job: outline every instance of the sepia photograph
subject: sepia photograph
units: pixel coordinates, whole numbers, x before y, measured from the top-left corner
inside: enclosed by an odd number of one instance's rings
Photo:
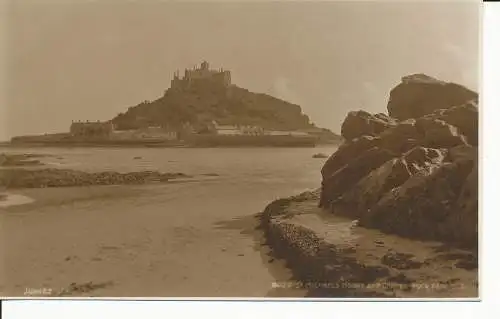
[[[476,1],[226,1],[0,0],[2,11],[0,53],[2,75],[0,89],[0,295],[4,298],[221,298],[311,300],[318,298],[395,299],[436,299],[459,298],[480,299],[479,258],[480,235],[479,184],[480,37],[481,3]]]

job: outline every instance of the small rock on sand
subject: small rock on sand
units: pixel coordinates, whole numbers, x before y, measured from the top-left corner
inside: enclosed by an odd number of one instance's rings
[[[311,157],[316,158],[328,158],[329,156],[323,153],[318,153],[316,154],[315,154]]]

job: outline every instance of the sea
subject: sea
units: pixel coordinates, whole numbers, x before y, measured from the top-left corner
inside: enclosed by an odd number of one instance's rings
[[[93,172],[106,171],[129,172],[147,170],[184,173],[193,177],[160,184],[28,189],[9,191],[0,203],[0,276],[0,292],[5,296],[25,296],[116,297],[146,297],[151,298],[174,297],[239,297],[300,296],[305,292],[280,290],[276,283],[291,280],[292,276],[285,264],[274,260],[258,231],[255,215],[263,210],[272,200],[320,188],[321,176],[320,171],[326,159],[312,157],[317,153],[332,154],[336,149],[335,145],[310,148],[0,148],[0,153],[23,153],[47,155],[39,158],[45,167]]]

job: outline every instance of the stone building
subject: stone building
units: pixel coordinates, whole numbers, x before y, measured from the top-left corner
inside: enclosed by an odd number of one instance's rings
[[[212,123],[212,129],[215,134],[222,135],[236,135],[253,136],[257,136],[264,135],[265,133],[264,129],[260,127],[256,126],[246,125],[221,125],[214,121]]]
[[[112,133],[111,138],[114,140],[134,140],[138,141],[143,140],[165,140],[165,141],[177,139],[177,131],[168,128],[151,126],[142,128],[129,130],[117,130]]]
[[[70,132],[71,136],[76,137],[86,137],[84,138],[95,137],[104,138],[110,137],[114,130],[114,125],[109,122],[99,122],[101,121],[93,122],[88,121],[84,122],[79,121],[77,122],[72,122],[70,128]]]
[[[220,87],[227,87],[231,85],[231,75],[230,71],[225,70],[221,68],[217,70],[210,69],[209,62],[203,61],[198,69],[197,65],[192,69],[185,69],[184,75],[181,79],[179,71],[175,72],[171,84],[171,89],[184,89],[199,85],[209,86],[210,85]]]

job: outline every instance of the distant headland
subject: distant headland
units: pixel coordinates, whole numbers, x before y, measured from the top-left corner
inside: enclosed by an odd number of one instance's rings
[[[182,78],[179,71],[174,72],[170,85],[161,97],[154,101],[145,101],[129,108],[109,121],[73,121],[69,128],[69,132],[31,136],[20,136],[12,138],[11,145],[53,145],[146,146],[171,147],[175,146],[200,147],[227,146],[313,146],[320,144],[339,143],[343,138],[327,129],[317,127],[311,122],[308,116],[303,113],[300,106],[262,93],[254,93],[231,83],[231,71],[222,69],[211,69],[208,61],[203,61],[199,67],[195,66],[191,69],[185,69]]]

